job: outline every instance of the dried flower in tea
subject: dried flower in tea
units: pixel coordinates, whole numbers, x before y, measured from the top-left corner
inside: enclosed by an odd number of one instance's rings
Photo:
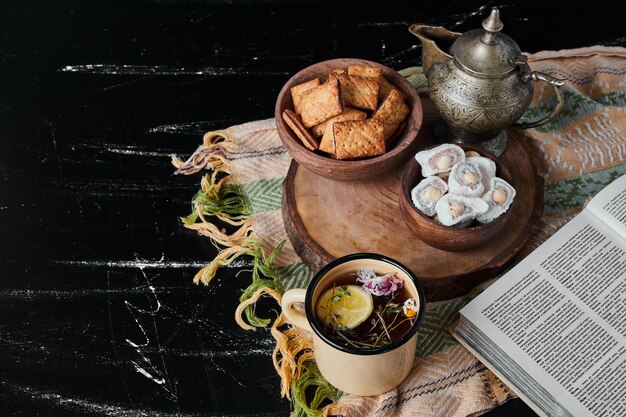
[[[357,282],[363,283],[363,289],[376,296],[382,296],[389,295],[395,292],[399,289],[403,287],[404,281],[401,279],[395,277],[395,273],[390,273],[380,276],[377,275],[373,269],[366,268],[357,271]]]
[[[383,346],[397,340],[409,330],[414,322],[418,307],[416,301],[412,299],[404,286],[404,281],[391,273],[377,274],[373,268],[363,268],[336,281],[333,286],[322,293],[316,304],[316,314],[328,335],[338,342],[355,348],[374,348]],[[361,287],[354,283],[362,283]]]
[[[404,303],[402,309],[403,307],[403,312],[406,317],[414,317],[417,313],[418,309],[417,302],[412,298],[408,298]]]

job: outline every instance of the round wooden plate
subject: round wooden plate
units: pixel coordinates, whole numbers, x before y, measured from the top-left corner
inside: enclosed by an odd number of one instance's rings
[[[299,256],[314,272],[337,257],[358,252],[375,252],[394,258],[409,267],[419,277],[428,301],[444,300],[465,294],[477,285],[499,274],[510,260],[520,251],[529,238],[543,211],[543,179],[537,175],[532,158],[523,142],[523,134],[510,130],[508,148],[499,159],[510,169],[517,192],[513,215],[505,230],[494,240],[477,249],[463,252],[450,252],[437,249],[424,243],[407,228],[400,213],[399,202],[401,166],[387,175],[362,182],[337,182],[321,177],[292,161],[283,186],[283,218],[288,236]],[[432,144],[432,127],[437,116],[428,100],[424,100],[424,124],[419,136],[422,148]]]

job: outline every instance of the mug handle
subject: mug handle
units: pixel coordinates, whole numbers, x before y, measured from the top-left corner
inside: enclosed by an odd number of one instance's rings
[[[288,321],[294,325],[308,331],[312,331],[312,329],[305,314],[303,314],[301,310],[295,308],[296,304],[304,305],[306,293],[306,289],[297,288],[289,290],[283,294],[281,304],[282,311]]]
[[[517,123],[514,126],[519,128],[526,129],[537,127],[552,121],[559,115],[564,105],[564,97],[560,88],[565,84],[565,80],[556,78],[544,73],[533,71],[529,77],[533,82],[542,81],[552,86],[555,92],[557,102],[552,112],[545,117],[537,121]]]

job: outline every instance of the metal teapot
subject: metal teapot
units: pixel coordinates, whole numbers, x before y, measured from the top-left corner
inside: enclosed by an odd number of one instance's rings
[[[472,30],[462,34],[450,31],[440,26],[431,26],[420,24],[412,24],[408,30],[420,39],[423,46],[422,63],[428,82],[428,90],[439,114],[447,125],[448,132],[459,141],[468,143],[483,142],[504,135],[503,130],[512,126],[523,128],[537,127],[553,120],[561,111],[564,101],[560,88],[565,82],[549,75],[531,70],[524,55],[515,41],[501,32],[503,26],[497,9],[493,9],[490,15],[482,23],[483,29]],[[533,95],[533,84],[537,81],[544,81],[554,88],[557,100],[556,106],[548,116],[534,122],[516,123],[529,106]]]

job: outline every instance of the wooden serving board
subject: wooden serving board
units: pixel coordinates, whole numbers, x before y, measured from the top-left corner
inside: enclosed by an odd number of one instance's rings
[[[507,150],[499,159],[510,169],[517,192],[513,215],[505,230],[493,241],[477,249],[463,252],[448,252],[434,248],[423,242],[406,227],[399,208],[400,178],[403,166],[385,176],[362,182],[337,182],[321,177],[292,161],[283,186],[282,212],[287,234],[297,253],[312,270],[316,271],[337,257],[358,252],[372,252],[390,256],[411,268],[423,285],[428,301],[444,300],[465,294],[477,285],[499,274],[510,260],[520,251],[529,238],[543,211],[543,179],[537,175],[532,158],[524,143],[523,133],[510,130]],[[432,144],[432,130],[437,117],[430,100],[424,100],[424,122],[418,138],[424,148]]]

